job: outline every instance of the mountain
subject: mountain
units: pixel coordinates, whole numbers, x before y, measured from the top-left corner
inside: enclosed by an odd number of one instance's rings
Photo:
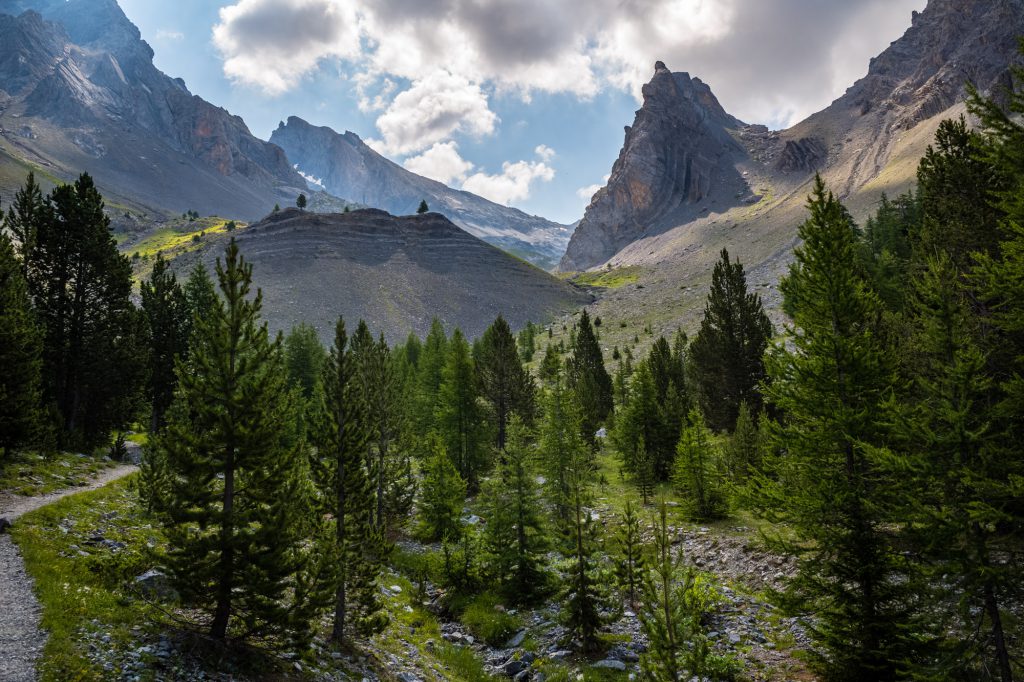
[[[1024,0],[930,0],[923,12],[915,12],[906,33],[870,62],[867,74],[828,107],[783,132],[741,123],[723,111],[706,85],[684,73],[672,74],[660,62],[644,91],[644,100],[606,186],[595,195],[572,239],[560,267],[568,271],[600,269],[600,279],[620,284],[606,289],[597,311],[628,324],[632,319],[668,333],[680,324],[691,329],[698,322],[712,267],[723,247],[745,264],[750,284],[755,285],[779,322],[781,298],[775,286],[788,267],[812,179],[818,171],[858,220],[870,215],[883,191],[891,196],[913,187],[917,165],[941,120],[963,114],[967,82],[996,95],[1010,82],[1009,65],[1020,61],[1017,40],[1024,32]]]
[[[362,204],[400,215],[414,213],[423,199],[432,210],[442,213],[470,233],[545,268],[552,268],[565,251],[572,228],[505,206],[500,205],[468,192],[450,188],[442,183],[415,174],[377,153],[352,132],[340,134],[329,128],[314,126],[298,117],[290,117],[273,132],[270,141],[281,147],[304,175],[319,183],[328,192]]]
[[[643,107],[637,112],[634,124],[626,127],[625,143],[612,169],[607,185],[596,193],[576,229],[560,265],[561,270],[585,270],[601,263],[650,230],[686,222],[699,214],[704,204],[713,198],[727,202],[746,186],[735,165],[745,152],[729,132],[747,126],[726,113],[707,85],[686,73],[673,73],[659,60],[653,79],[643,87]]]
[[[153,65],[153,51],[114,0],[0,0],[0,187],[6,195],[24,180],[25,169],[33,169],[51,183],[69,180],[82,171],[90,172],[112,203],[163,216],[190,210],[251,220],[266,214],[276,202],[291,204],[306,184],[279,147],[253,137],[242,119],[190,93],[183,81],[166,76]]]
[[[592,301],[591,295],[465,232],[439,213],[397,217],[377,209],[364,209],[338,214],[320,214],[287,208],[235,234],[242,254],[254,267],[254,284],[263,290],[264,315],[273,330],[286,330],[302,320],[315,326],[326,344],[332,342],[335,320],[342,314],[351,326],[364,318],[373,330],[383,331],[389,342],[403,341],[411,330],[423,336],[428,332],[432,317],[437,316],[449,330],[458,326],[471,338],[478,337],[500,312],[517,329],[529,321],[542,322]],[[222,254],[227,234],[207,239],[202,250],[184,254],[174,260],[174,267],[183,274],[199,258],[211,267]]]

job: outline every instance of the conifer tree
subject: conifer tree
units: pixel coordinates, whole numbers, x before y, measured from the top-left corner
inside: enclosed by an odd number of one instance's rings
[[[300,193],[296,200],[296,207],[301,210],[305,210],[307,206],[308,202],[306,195],[304,193]]]
[[[762,401],[758,386],[764,377],[763,356],[772,335],[772,326],[763,310],[759,295],[748,292],[745,274],[741,262],[731,260],[728,252],[724,248],[712,274],[712,283],[700,329],[689,350],[702,408],[710,428],[718,431],[733,429],[740,404],[745,401],[752,410],[759,411]]]
[[[36,190],[27,185],[15,204],[13,222],[30,241],[24,264],[29,292],[43,333],[43,372],[44,400],[55,404],[61,420],[61,440],[63,444],[93,445],[106,441],[111,429],[129,422],[141,396],[145,370],[145,354],[142,347],[143,318],[131,303],[131,268],[128,259],[118,253],[101,197],[90,176],[84,173],[74,184],[56,187],[40,208],[35,202]]]
[[[562,370],[562,362],[556,349],[553,345],[547,344],[539,369],[539,376],[542,382],[549,385],[555,381],[561,376]]]
[[[320,341],[315,328],[305,322],[292,328],[284,340],[284,348],[289,381],[291,385],[299,389],[304,399],[308,401],[312,398],[316,386],[320,379],[326,358],[326,353]]]
[[[382,538],[372,524],[373,491],[363,455],[369,438],[365,405],[356,376],[357,370],[343,320],[339,319],[336,325],[334,344],[322,367],[322,385],[317,387],[315,394],[319,404],[312,433],[318,451],[313,460],[312,472],[318,489],[323,510],[332,521],[325,539],[327,564],[335,569],[326,575],[329,586],[333,586],[333,615],[332,642],[342,643],[349,628],[363,634],[379,631],[386,622],[376,584],[386,551],[381,545]]]
[[[0,365],[3,369],[0,373],[0,455],[8,456],[13,448],[34,442],[41,433],[41,337],[31,308],[20,260],[16,257],[13,244],[6,234],[0,230]]]
[[[828,653],[817,662],[830,679],[896,679],[900,661],[911,655],[905,627],[910,620],[907,598],[911,583],[887,526],[896,497],[893,481],[880,472],[870,448],[884,443],[891,418],[883,406],[884,393],[893,381],[892,362],[875,331],[880,305],[876,295],[866,286],[856,260],[857,239],[844,208],[817,177],[809,203],[810,218],[798,230],[804,244],[795,250],[796,262],[782,283],[783,294],[792,302],[795,326],[789,330],[789,342],[769,356],[770,400],[785,418],[776,430],[777,444],[787,455],[775,460],[775,478],[759,477],[765,505],[773,519],[788,522],[796,540],[771,539],[774,547],[798,558],[798,573],[785,590],[789,605],[815,610],[817,618],[811,634]]]
[[[534,386],[530,375],[523,367],[516,348],[516,343],[507,322],[499,315],[495,322],[486,330],[482,338],[476,364],[483,395],[490,404],[493,412],[497,446],[499,450],[504,449],[507,438],[507,428],[512,415],[517,415],[528,423],[533,417]]]
[[[14,200],[7,213],[4,225],[13,234],[17,241],[17,250],[24,280],[28,279],[28,268],[34,261],[33,249],[36,242],[39,226],[51,219],[49,206],[45,204],[41,189],[34,177],[34,172],[29,172],[25,185],[16,192]]]
[[[414,396],[415,405],[412,411],[412,421],[416,432],[420,434],[429,433],[433,428],[444,365],[448,357],[448,339],[440,320],[433,318],[430,330],[422,345],[417,364],[417,384]]]
[[[590,653],[599,647],[598,632],[600,628],[618,618],[618,613],[611,609],[611,594],[601,568],[598,552],[598,539],[592,512],[588,509],[591,499],[589,488],[594,473],[587,451],[578,450],[570,460],[568,470],[568,506],[571,516],[570,523],[567,529],[570,565],[562,598],[564,602],[563,620],[570,633],[580,642],[582,650]]]
[[[190,334],[196,328],[195,320],[207,319],[212,313],[217,304],[218,297],[215,286],[207,270],[202,262],[198,262],[190,272],[183,288],[189,314]]]
[[[728,669],[724,662],[711,654],[706,635],[701,626],[704,602],[693,570],[682,565],[682,555],[674,556],[672,552],[673,539],[669,532],[666,503],[662,501],[659,506],[659,515],[654,527],[650,567],[644,577],[641,603],[638,615],[643,630],[649,641],[648,649],[641,658],[641,667],[646,678],[656,682],[679,682],[707,677],[718,679],[726,676],[714,674]]]
[[[387,491],[389,487],[389,475],[394,469],[392,446],[399,435],[401,412],[398,406],[398,392],[399,386],[389,349],[382,335],[378,341],[374,340],[365,322],[361,320],[352,341],[352,347],[358,370],[360,385],[367,408],[367,419],[371,429],[371,441],[367,449],[367,468],[374,486],[374,524],[383,529],[386,523]]]
[[[640,521],[632,499],[627,499],[619,527],[616,535],[617,547],[616,576],[624,597],[631,608],[636,609],[644,575],[646,571]]]
[[[417,214],[421,215],[429,212],[429,206],[425,200],[421,200],[417,210]]]
[[[725,461],[727,470],[734,484],[742,484],[749,478],[751,474],[761,468],[762,450],[761,438],[758,425],[744,401],[740,406],[734,431],[729,438],[725,450]]]
[[[683,428],[678,445],[674,476],[674,483],[683,500],[683,507],[689,519],[697,521],[709,521],[723,517],[727,511],[726,501],[718,470],[719,452],[711,441],[712,436],[704,422],[702,414],[697,410],[691,410],[689,417],[689,424]]]
[[[986,358],[975,342],[979,330],[959,283],[963,279],[949,256],[940,252],[915,279],[911,307],[917,332],[914,399],[897,420],[899,435],[910,455],[899,453],[890,458],[894,476],[912,478],[913,486],[901,516],[925,557],[931,584],[954,596],[956,618],[940,625],[961,633],[953,649],[940,659],[941,672],[948,672],[953,660],[964,678],[1013,680],[1007,623],[1011,620],[1006,603],[1024,578],[1020,562],[995,560],[1006,550],[1009,534],[1024,527],[1024,511],[1014,512],[1013,477],[1024,475],[1024,464],[1001,447],[990,404],[992,381],[986,372]]]
[[[566,363],[566,373],[567,383],[580,407],[581,425],[584,437],[589,444],[594,445],[594,435],[602,423],[611,415],[613,407],[612,380],[604,365],[603,355],[588,313],[584,308],[572,345],[572,354]]]
[[[547,576],[544,566],[544,554],[549,544],[543,523],[539,495],[533,464],[530,457],[527,430],[517,416],[509,424],[507,445],[495,473],[484,485],[483,496],[486,524],[484,540],[488,554],[489,571],[510,597],[526,603],[546,588]]]
[[[545,478],[545,493],[559,526],[565,528],[572,522],[571,493],[570,483],[572,479],[574,466],[587,459],[588,449],[582,435],[578,406],[560,380],[556,381],[545,393],[542,400],[543,416],[540,421],[538,451],[541,470]]]
[[[429,541],[445,540],[458,541],[461,531],[461,517],[466,494],[466,484],[453,464],[442,440],[435,433],[426,439],[428,452],[423,469],[422,498],[419,505],[420,523],[420,535]]]
[[[670,476],[674,459],[679,427],[674,417],[674,411],[667,410],[665,404],[659,402],[657,387],[649,364],[646,360],[640,363],[634,374],[629,388],[630,398],[626,406],[616,419],[613,439],[623,457],[626,469],[636,475],[639,471],[635,464],[640,443],[644,444],[655,480],[667,480]]]
[[[469,491],[474,492],[479,488],[480,476],[487,466],[488,443],[486,429],[486,419],[476,391],[476,376],[469,345],[460,331],[456,329],[448,346],[448,357],[442,371],[442,381],[439,392],[436,419],[437,430],[462,478],[466,481]]]
[[[185,359],[188,352],[189,331],[191,327],[186,297],[166,262],[159,253],[155,260],[150,278],[140,286],[142,309],[148,324],[149,367],[148,394],[151,408],[150,429],[153,433],[163,427],[165,414],[172,401],[176,385],[175,358]]]
[[[249,298],[252,268],[240,255],[233,239],[227,248],[224,264],[216,264],[223,300],[218,302],[209,318],[199,321],[197,334],[201,339],[187,365],[178,360],[178,394],[168,416],[167,428],[152,440],[151,449],[165,459],[172,480],[164,518],[169,547],[165,562],[184,601],[209,615],[206,624],[214,639],[257,637],[300,633],[310,625],[303,605],[288,597],[298,589],[307,560],[301,547],[302,479],[307,473],[306,456],[295,425],[295,412],[286,383],[279,338],[271,343],[265,324],[260,324],[261,294]]]

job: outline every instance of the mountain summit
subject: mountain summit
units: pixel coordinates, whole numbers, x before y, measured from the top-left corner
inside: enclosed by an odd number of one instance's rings
[[[673,73],[659,60],[652,80],[643,87],[643,106],[637,111],[633,125],[626,127],[624,145],[610,175],[607,185],[595,194],[574,234],[560,266],[563,271],[584,270],[600,264],[650,230],[678,224],[700,214],[709,200],[732,201],[745,185],[735,166],[745,152],[729,132],[747,127],[725,111],[707,84],[684,73]]]
[[[414,213],[422,200],[426,200],[431,209],[447,216],[456,224],[475,236],[546,268],[552,268],[564,252],[569,239],[571,228],[488,200],[469,192],[453,189],[437,181],[420,176],[381,156],[352,132],[340,134],[329,128],[314,126],[300,118],[292,116],[272,133],[271,142],[280,146],[303,173],[332,194],[399,215]]]
[[[110,197],[128,204],[167,214],[190,210],[253,219],[266,214],[277,202],[292,202],[305,185],[280,148],[256,138],[238,117],[190,93],[182,80],[169,77],[153,66],[153,51],[114,0],[0,0],[0,165],[18,165],[18,182],[24,178],[25,165],[60,180],[68,180],[87,170]]]

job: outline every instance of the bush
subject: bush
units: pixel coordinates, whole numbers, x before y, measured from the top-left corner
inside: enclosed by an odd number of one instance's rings
[[[480,595],[471,601],[462,613],[460,620],[474,636],[493,646],[501,646],[522,628],[522,621],[519,617],[499,608],[501,601],[497,595],[488,592]]]

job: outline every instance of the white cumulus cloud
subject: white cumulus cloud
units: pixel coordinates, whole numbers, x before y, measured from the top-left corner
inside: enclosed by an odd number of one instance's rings
[[[410,88],[398,94],[376,122],[383,137],[383,149],[393,154],[402,155],[420,151],[449,138],[456,132],[479,137],[493,133],[499,118],[490,108],[487,97],[479,85],[461,76],[441,70],[414,82]]]
[[[219,23],[213,27],[213,41],[222,56],[224,73],[232,80],[259,88],[270,95],[280,95],[297,86],[301,79],[313,71],[325,57],[357,58],[361,51],[358,18],[353,3],[334,0],[240,0],[235,4],[224,7],[219,11]]]
[[[403,164],[410,171],[446,184],[451,184],[456,181],[461,182],[465,180],[467,175],[475,167],[472,163],[462,158],[458,151],[457,143],[450,141],[442,143],[437,143],[419,155],[406,159]]]
[[[484,172],[478,172],[468,177],[463,183],[462,189],[474,193],[501,204],[508,204],[529,198],[532,184],[537,181],[549,182],[555,178],[555,171],[548,163],[554,155],[554,151],[541,144],[536,151],[541,160],[531,161],[504,162],[501,174],[488,174]]]

